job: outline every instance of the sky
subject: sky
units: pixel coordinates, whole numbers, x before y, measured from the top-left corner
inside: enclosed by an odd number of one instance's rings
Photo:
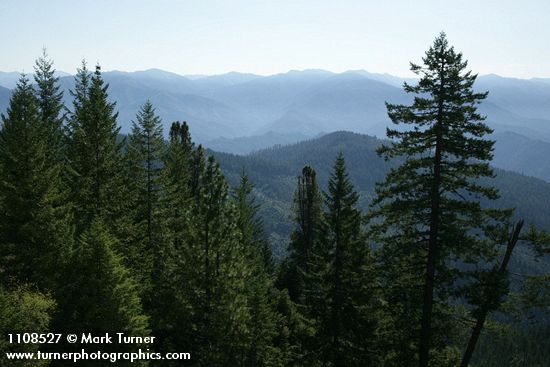
[[[22,1],[0,0],[0,70],[32,72],[33,61],[45,47],[58,70],[74,73],[84,57],[90,64],[100,63],[103,69],[131,71],[157,68],[181,74],[218,74],[234,71],[268,75],[292,70],[323,69],[338,72],[358,69],[401,76],[410,76],[409,61],[419,62],[424,52],[441,31],[445,31],[451,44],[464,55],[473,71],[482,74],[496,73],[503,76],[525,78],[550,76],[550,0],[453,0],[376,0],[178,0],[28,0]]]

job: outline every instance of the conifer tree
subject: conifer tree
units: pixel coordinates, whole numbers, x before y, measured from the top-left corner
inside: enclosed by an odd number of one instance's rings
[[[108,85],[103,82],[100,65],[96,66],[95,72],[91,76],[84,61],[82,67],[78,72],[75,79],[75,89],[72,93],[74,97],[72,116],[69,121],[69,134],[68,138],[70,166],[73,172],[71,183],[72,200],[74,204],[78,233],[87,228],[93,219],[98,216],[115,229],[117,220],[120,216],[120,188],[122,187],[121,144],[116,141],[120,129],[116,121],[115,103],[108,100]]]
[[[193,205],[190,229],[187,239],[181,250],[179,270],[180,289],[183,319],[185,327],[180,328],[180,335],[195,352],[199,363],[208,363],[214,365],[237,365],[245,359],[247,332],[245,325],[249,324],[250,315],[247,309],[247,302],[245,288],[245,280],[249,277],[250,269],[247,265],[235,221],[235,212],[228,198],[227,184],[214,157],[209,157],[201,177],[202,183],[199,187],[199,194]]]
[[[445,335],[449,333],[448,317],[449,299],[463,273],[453,265],[460,261],[476,263],[490,262],[494,250],[482,235],[491,224],[504,218],[510,213],[486,210],[481,207],[480,198],[494,199],[498,197],[497,189],[480,185],[478,178],[494,176],[488,162],[492,157],[493,142],[484,138],[492,130],[483,122],[484,118],[477,111],[477,106],[488,94],[472,91],[476,76],[467,71],[467,62],[448,43],[443,32],[425,54],[422,66],[411,64],[411,70],[421,77],[416,85],[404,84],[405,91],[414,95],[414,101],[410,106],[387,104],[388,114],[393,123],[409,125],[413,129],[406,130],[388,129],[387,134],[393,144],[381,148],[379,153],[387,159],[402,156],[407,158],[404,163],[390,171],[385,181],[377,186],[374,206],[382,221],[374,222],[373,229],[379,243],[383,245],[381,256],[388,283],[388,299],[393,303],[392,310],[401,310],[401,318],[408,314],[406,322],[395,320],[394,325],[404,326],[403,335],[409,335],[414,339],[404,340],[401,346],[396,347],[401,360],[408,357],[413,365],[417,351],[419,367],[426,367],[449,343]]]
[[[59,161],[51,160],[52,149],[49,145],[51,134],[41,117],[41,111],[34,90],[27,77],[23,75],[13,92],[7,112],[7,116],[2,116],[3,123],[0,132],[0,221],[1,267],[5,275],[4,279],[12,277],[17,282],[34,284],[41,290],[53,290],[58,280],[58,269],[63,263],[66,248],[71,242],[71,229],[69,213],[60,179],[61,165]]]
[[[153,221],[153,215],[156,210],[156,206],[158,199],[160,163],[163,155],[164,146],[162,136],[162,127],[160,118],[155,115],[155,111],[150,101],[147,101],[142,107],[137,116],[137,123],[133,122],[132,132],[129,138],[128,151],[131,167],[131,173],[138,186],[135,193],[139,196],[142,202],[138,203],[141,217],[138,222],[144,221],[146,225],[146,236],[148,243],[148,248],[152,247],[154,226]]]
[[[237,227],[242,248],[247,261],[246,266],[250,268],[246,282],[246,294],[248,307],[250,314],[248,340],[245,353],[244,365],[255,366],[278,365],[281,361],[282,357],[279,350],[275,347],[273,342],[277,335],[276,323],[279,315],[276,314],[276,306],[273,301],[276,292],[268,272],[272,266],[271,253],[268,240],[266,239],[262,221],[258,216],[258,207],[252,196],[253,186],[243,169],[240,178],[240,184],[234,191],[233,196],[237,211]]]
[[[180,329],[184,322],[182,300],[182,273],[186,265],[183,261],[182,257],[191,228],[191,213],[190,180],[194,146],[186,123],[173,122],[170,129],[168,145],[163,156],[163,166],[159,176],[162,188],[159,193],[159,220],[161,240],[155,250],[152,264],[151,281],[153,293],[147,296],[145,304],[151,316],[151,325],[158,342],[156,344],[158,349],[167,352],[174,350],[177,346],[187,342]]]
[[[163,160],[164,166],[162,170],[161,176],[163,188],[162,207],[165,224],[168,226],[167,231],[172,234],[173,238],[171,240],[176,247],[180,246],[183,240],[181,234],[176,234],[183,229],[181,224],[189,208],[192,191],[191,185],[192,179],[192,168],[194,157],[194,145],[191,139],[187,123],[174,122],[171,126],[169,136],[169,142]],[[204,160],[199,165],[204,166]]]
[[[159,221],[160,179],[161,164],[164,154],[164,144],[162,136],[161,120],[156,114],[153,106],[148,100],[139,111],[136,118],[137,122],[133,122],[132,131],[128,138],[127,151],[125,162],[127,204],[124,211],[130,217],[129,230],[123,240],[127,243],[125,251],[127,263],[134,271],[142,281],[146,282],[152,269],[152,257],[155,247],[160,246],[160,225]]]
[[[137,285],[127,269],[123,266],[121,257],[112,250],[117,247],[116,242],[100,219],[94,219],[89,228],[82,233],[70,256],[70,265],[65,272],[65,282],[61,290],[62,296],[59,301],[60,314],[57,319],[57,330],[68,333],[100,335],[107,333],[119,332],[131,336],[145,336],[149,335],[148,324],[148,317],[143,314],[142,308],[137,289]],[[126,352],[135,350],[140,346],[133,344],[103,344],[103,351]],[[65,345],[66,349],[75,348],[79,351],[82,345],[76,344],[71,346]],[[79,363],[93,365],[94,361],[84,361]],[[125,361],[121,361],[117,364],[124,365]]]
[[[317,326],[316,343],[323,361],[330,366],[371,366],[378,365],[375,337],[377,316],[375,311],[374,282],[369,248],[362,225],[361,211],[356,208],[359,196],[350,181],[346,170],[344,156],[340,153],[336,159],[325,197],[326,212],[319,236],[320,243],[312,252],[310,259],[310,270],[306,278],[306,288],[307,309]]]
[[[188,125],[185,121],[181,123],[177,121],[172,123],[169,134],[169,147],[165,156],[165,166],[168,173],[172,178],[174,183],[179,183],[181,191],[187,193],[188,197],[190,194],[190,189],[185,187],[190,185],[190,180],[191,164],[193,156],[194,144],[191,138]]]
[[[34,78],[36,85],[36,93],[38,101],[40,118],[44,126],[45,132],[48,137],[48,141],[47,145],[50,150],[51,160],[64,161],[63,149],[62,144],[64,136],[65,107],[63,103],[63,92],[60,88],[59,83],[59,78],[55,76],[55,70],[53,66],[53,61],[49,59],[45,49],[41,57],[36,60],[35,65],[35,73]]]
[[[253,196],[254,185],[250,181],[244,169],[241,173],[239,186],[234,191],[234,198],[238,213],[237,221],[237,225],[241,233],[244,246],[251,249],[254,257],[260,255],[261,265],[267,273],[271,273],[273,269],[273,261],[270,244],[264,229],[264,225],[262,220],[259,216],[259,206],[256,202]]]
[[[322,197],[317,184],[315,170],[309,166],[305,166],[302,171],[302,175],[298,177],[298,187],[295,193],[294,204],[295,215],[294,219],[297,227],[291,235],[288,258],[285,263],[281,266],[282,270],[281,280],[279,282],[281,286],[288,289],[290,297],[294,302],[303,303],[304,274],[307,274],[311,253],[318,242],[318,234],[322,221]]]

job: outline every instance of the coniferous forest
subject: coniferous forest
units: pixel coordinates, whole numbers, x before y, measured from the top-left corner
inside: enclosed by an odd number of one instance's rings
[[[387,140],[377,147],[378,159],[392,165],[369,199],[362,198],[349,173],[379,169],[368,165],[348,169],[344,153],[334,155],[326,185],[312,164],[295,172],[291,218],[293,225],[289,238],[279,238],[279,244],[265,232],[270,219],[260,215],[261,207],[254,180],[244,167],[239,167],[238,179],[230,186],[215,154],[194,142],[184,115],[165,132],[154,105],[146,100],[136,112],[130,135],[120,134],[116,102],[112,101],[99,64],[90,70],[85,61],[79,66],[67,106],[53,63],[45,51],[36,61],[33,78],[21,74],[2,119],[0,133],[0,332],[1,366],[55,366],[76,365],[70,360],[7,360],[6,352],[77,352],[91,347],[85,343],[11,343],[4,336],[17,333],[110,334],[155,338],[153,342],[101,345],[102,352],[129,353],[140,350],[154,353],[189,352],[191,360],[79,361],[78,366],[132,365],[145,366],[386,366],[391,367],[550,366],[550,272],[511,272],[509,264],[520,259],[546,260],[550,249],[548,229],[515,213],[514,208],[491,205],[500,197],[491,163],[494,143],[484,115],[477,111],[490,92],[473,89],[477,77],[462,54],[454,49],[442,32],[411,70],[419,79],[402,87],[410,97],[410,104],[385,103],[393,128],[387,130]],[[283,256],[273,256],[272,248],[284,248]]]

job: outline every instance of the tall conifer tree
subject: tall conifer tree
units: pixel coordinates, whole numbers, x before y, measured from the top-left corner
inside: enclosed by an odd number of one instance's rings
[[[374,366],[379,364],[375,338],[376,330],[375,282],[373,278],[372,261],[362,222],[361,212],[356,208],[359,197],[348,177],[343,155],[339,154],[336,159],[325,197],[326,212],[319,236],[319,245],[313,249],[310,259],[310,270],[306,278],[306,306],[317,327],[316,343],[323,361],[331,366]]]
[[[0,216],[0,244],[2,244],[2,270],[16,281],[35,284],[41,290],[54,290],[58,277],[58,270],[64,260],[65,250],[71,241],[71,224],[60,177],[62,167],[59,161],[53,160],[51,155],[56,153],[50,145],[51,132],[46,122],[41,119],[41,110],[33,88],[26,76],[22,76],[13,92],[7,112],[7,116],[2,116],[3,123],[0,132]]]
[[[311,259],[311,254],[314,248],[318,243],[318,236],[322,221],[322,198],[321,193],[318,187],[315,170],[309,166],[305,166],[302,171],[302,175],[298,177],[298,185],[294,199],[294,205],[296,229],[291,235],[288,258],[282,266],[282,271],[281,278],[279,282],[281,286],[288,289],[290,297],[294,302],[303,303],[304,301],[303,289],[304,285],[304,275],[308,273],[308,266]]]
[[[410,69],[421,77],[416,85],[404,84],[405,91],[414,95],[414,101],[410,106],[387,104],[388,113],[393,123],[413,126],[408,131],[388,129],[387,135],[393,143],[379,150],[380,154],[387,159],[405,155],[407,160],[388,174],[385,181],[377,186],[377,197],[374,204],[383,220],[372,227],[383,247],[384,268],[394,270],[389,276],[395,280],[388,289],[396,291],[401,279],[408,276],[409,285],[395,302],[394,310],[410,306],[408,320],[414,329],[405,332],[418,341],[418,366],[427,367],[431,358],[438,358],[436,353],[448,344],[444,335],[446,317],[441,314],[449,305],[452,290],[461,276],[460,270],[452,266],[459,261],[479,263],[490,260],[493,248],[480,236],[494,220],[502,219],[508,213],[485,210],[480,206],[480,198],[495,199],[498,195],[496,188],[481,186],[477,178],[494,176],[488,162],[492,157],[493,142],[484,138],[492,130],[483,122],[484,118],[477,111],[477,106],[488,94],[474,92],[473,85],[477,77],[466,70],[467,62],[448,43],[443,32],[425,54],[422,66],[413,64]],[[419,311],[414,303],[422,305]],[[399,348],[401,353],[409,348]],[[422,292],[415,291],[419,285]]]
[[[162,135],[162,127],[160,118],[155,115],[155,109],[148,100],[141,108],[137,115],[132,127],[132,131],[128,138],[127,153],[125,157],[126,188],[127,203],[124,214],[130,216],[129,230],[124,239],[127,244],[124,251],[129,265],[143,282],[148,283],[147,279],[152,269],[152,257],[156,247],[161,245],[160,231],[161,227],[159,212],[161,169],[161,165],[164,154],[164,143]]]
[[[38,100],[40,118],[44,126],[45,131],[48,137],[48,146],[50,158],[48,159],[59,161],[64,161],[64,157],[62,144],[64,136],[65,107],[63,103],[63,92],[60,88],[59,83],[59,79],[55,74],[55,70],[53,66],[53,61],[49,59],[45,49],[41,57],[36,60],[35,65],[35,73],[34,78],[36,85],[36,93]]]
[[[70,265],[65,272],[65,281],[61,289],[61,297],[59,301],[60,314],[58,315],[56,329],[62,332],[81,334],[90,333],[97,336],[107,333],[120,332],[130,336],[147,336],[149,332],[148,325],[148,317],[144,315],[136,284],[130,273],[122,264],[122,260],[113,249],[117,247],[116,240],[109,232],[101,220],[96,218],[80,236],[70,255]],[[140,345],[115,343],[111,345],[103,344],[104,351],[121,352],[137,351]],[[66,349],[75,348],[79,351],[84,344],[65,345]],[[81,361],[82,365],[94,365],[96,361]],[[130,365],[130,361],[118,361],[122,365]],[[145,365],[143,361],[139,365]]]
[[[122,185],[121,145],[117,140],[119,129],[116,120],[115,103],[108,100],[108,85],[103,82],[100,65],[96,66],[95,71],[91,76],[84,62],[82,68],[78,70],[75,80],[75,89],[72,93],[74,97],[73,109],[69,124],[69,156],[72,172],[71,188],[74,204],[78,232],[86,229],[95,217],[103,218],[107,224],[114,226],[120,216],[120,189]]]
[[[256,258],[259,254],[261,261],[261,266],[268,272],[272,272],[274,266],[270,244],[264,229],[264,224],[259,215],[260,206],[256,202],[253,195],[254,186],[250,181],[244,169],[241,173],[239,185],[234,191],[233,195],[238,212],[237,225],[241,233],[243,242],[246,248],[250,248]]]
[[[249,322],[250,315],[247,309],[247,302],[245,288],[250,269],[246,264],[244,250],[239,240],[239,235],[235,221],[236,213],[229,200],[227,184],[214,157],[209,157],[201,177],[198,195],[192,208],[190,231],[185,244],[181,247],[180,283],[184,316],[186,315],[185,328],[190,333],[180,333],[187,338],[187,345],[193,346],[200,364],[205,363],[227,365],[238,364],[243,360],[247,336],[246,326]]]
[[[186,266],[182,257],[185,250],[192,223],[191,219],[192,215],[190,192],[191,163],[193,155],[193,143],[186,123],[173,122],[170,129],[168,143],[162,158],[163,164],[159,179],[162,188],[159,190],[158,209],[160,241],[156,245],[153,253],[151,277],[151,292],[145,296],[145,305],[151,316],[151,324],[154,334],[157,338],[157,347],[159,351],[169,352],[181,345],[187,343],[188,339],[180,332],[186,319],[185,311],[182,300],[182,283],[186,281],[181,278]]]
[[[248,340],[245,346],[244,364],[250,366],[261,366],[276,365],[280,363],[282,358],[280,350],[274,345],[274,341],[277,336],[276,324],[278,320],[275,304],[272,300],[276,297],[276,291],[268,272],[272,268],[271,251],[263,228],[263,224],[258,215],[258,207],[253,197],[253,186],[243,169],[241,173],[239,186],[235,189],[233,196],[237,211],[237,227],[241,244],[247,263],[245,264],[249,269],[246,281],[246,293],[248,307],[250,314]]]

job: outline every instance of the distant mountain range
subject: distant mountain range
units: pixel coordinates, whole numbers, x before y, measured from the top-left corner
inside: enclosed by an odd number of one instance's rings
[[[102,73],[110,86],[110,98],[116,101],[122,133],[128,133],[138,108],[148,99],[152,101],[164,123],[166,132],[171,121],[184,120],[189,122],[193,136],[196,140],[216,150],[243,154],[278,144],[287,144],[339,130],[344,130],[384,137],[386,128],[390,123],[386,113],[385,102],[408,103],[411,97],[404,93],[400,85],[405,81],[414,83],[414,79],[406,79],[384,74],[375,74],[360,70],[337,73],[320,70],[291,71],[286,73],[266,76],[233,72],[221,75],[207,76],[202,75],[184,76],[157,69],[135,72],[110,71]],[[475,88],[482,91],[489,90],[489,97],[480,106],[480,111],[488,116],[487,121],[494,130],[498,141],[495,160],[495,165],[549,180],[547,168],[532,166],[540,148],[545,151],[550,143],[550,79],[536,78],[527,80],[487,75],[478,78]],[[6,109],[10,93],[6,88],[13,88],[20,74],[0,72],[0,113]],[[71,98],[68,91],[74,87],[73,77],[60,71],[60,82],[64,90],[67,107],[71,107]]]
[[[7,88],[0,86],[0,113],[3,113],[6,109],[8,107],[9,99],[11,95],[11,90]]]

